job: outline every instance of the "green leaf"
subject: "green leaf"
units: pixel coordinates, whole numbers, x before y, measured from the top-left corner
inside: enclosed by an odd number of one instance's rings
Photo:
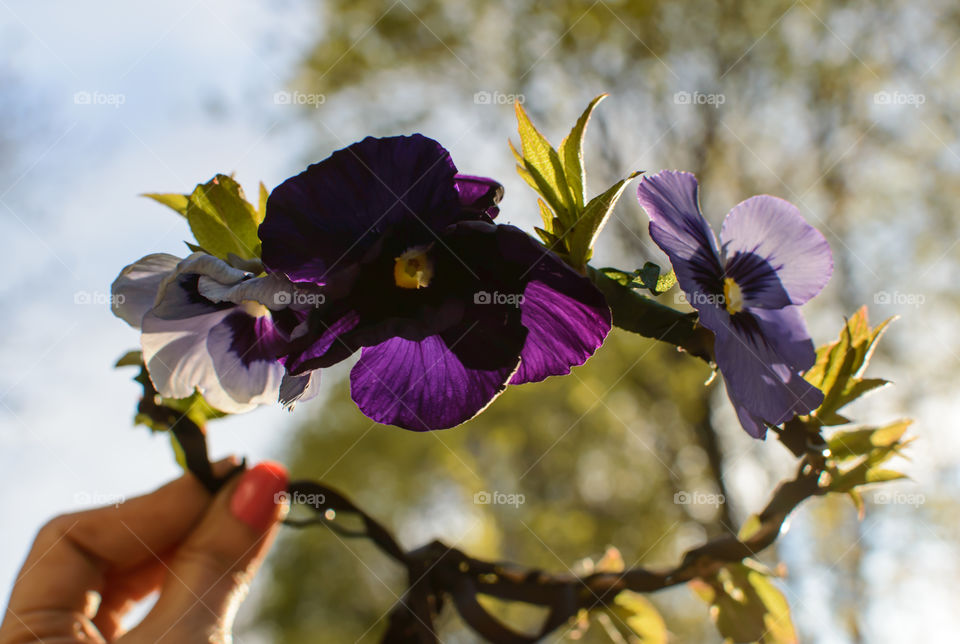
[[[595,108],[608,94],[601,94],[593,99],[582,114],[569,134],[562,141],[558,151],[565,175],[567,184],[572,194],[575,210],[582,210],[585,204],[586,176],[583,161],[583,142],[586,126]]]
[[[766,574],[741,563],[732,563],[722,567],[715,577],[693,585],[696,592],[711,605],[711,614],[721,635],[733,642],[761,642],[765,644],[792,644],[798,641],[786,599]]]
[[[549,232],[554,240],[560,240],[556,232],[562,228],[550,207],[541,199],[539,197],[537,201],[541,218],[543,222],[545,231]]]
[[[832,463],[831,478],[829,487],[831,491],[848,493],[861,486],[906,478],[902,473],[880,467],[895,456],[900,455],[903,448],[910,443],[911,439],[904,439],[904,434],[912,421],[901,420],[879,428],[868,428],[834,433],[828,440]]]
[[[535,231],[540,238],[543,244],[549,248],[553,249],[554,246],[560,244],[560,240],[555,236],[551,233],[545,230],[538,227],[534,227]]]
[[[628,181],[640,175],[640,172],[634,172],[624,179],[617,182],[606,191],[592,199],[585,207],[573,225],[567,241],[570,265],[582,271],[592,256],[592,250],[598,236],[608,220]]]
[[[682,312],[662,304],[641,294],[634,289],[621,284],[598,269],[587,266],[587,275],[603,294],[611,310],[613,324],[619,328],[651,338],[671,343],[690,353],[708,362],[713,361],[713,334],[704,328],[696,324],[696,314]]]
[[[857,510],[858,519],[863,520],[865,513],[865,506],[862,494],[855,488],[848,491],[847,494]]]
[[[905,474],[876,466],[866,460],[856,466],[836,477],[831,481],[830,490],[835,492],[849,493],[863,486],[908,478]]]
[[[609,279],[612,280],[625,287],[632,288],[636,287],[637,283],[637,272],[630,273],[617,269],[609,267],[596,269]]]
[[[142,352],[138,350],[131,350],[125,354],[115,363],[115,367],[136,366],[142,365]]]
[[[677,283],[673,271],[665,275],[661,274],[659,265],[647,261],[642,268],[630,273],[614,268],[608,267],[598,269],[602,273],[622,286],[637,289],[646,289],[656,296],[664,293]]]
[[[614,599],[614,604],[608,609],[638,637],[643,644],[666,644],[668,640],[668,632],[667,627],[662,617],[652,602],[642,595],[631,591],[622,591]]]
[[[189,195],[174,193],[146,193],[141,195],[154,200],[174,210],[186,218],[186,213],[189,199]]]
[[[893,470],[878,468],[872,468],[867,471],[866,482],[869,483],[877,483],[910,478],[904,474]]]
[[[185,451],[181,445],[175,433],[169,431],[168,435],[174,455],[175,461],[185,472],[189,472]]]
[[[566,224],[576,208],[564,172],[563,165],[556,150],[532,123],[523,107],[520,103],[516,103],[515,107],[521,144],[521,156],[511,144],[515,157],[519,157],[518,164],[529,174],[533,181],[533,186],[556,213],[559,218]]]
[[[819,348],[815,364],[804,376],[806,380],[823,391],[824,400],[820,407],[811,414],[820,424],[830,426],[848,423],[848,419],[837,412],[846,405],[867,393],[885,385],[887,381],[880,379],[865,379],[861,376],[866,369],[879,340],[893,317],[873,328],[869,327],[866,307],[862,307],[847,321],[837,341]]]
[[[260,221],[257,210],[247,201],[239,184],[229,176],[219,174],[208,183],[198,185],[189,198],[186,215],[192,231],[198,243],[210,253],[224,260],[232,253],[244,259],[255,259],[260,257],[260,242],[256,232]]]
[[[905,419],[877,428],[868,428],[845,431],[838,431],[831,435],[827,442],[828,447],[834,460],[843,461],[869,454],[876,449],[891,448],[899,444],[905,432],[912,422]]]
[[[613,186],[605,192],[586,203],[586,172],[583,162],[583,142],[586,126],[593,111],[605,95],[601,95],[592,100],[570,132],[563,140],[559,151],[554,148],[540,131],[534,126],[522,105],[515,105],[521,144],[519,150],[510,142],[510,148],[516,160],[518,174],[543,198],[538,203],[544,225],[540,237],[573,268],[584,274],[598,235],[608,219],[627,182],[641,173],[636,172]]]
[[[117,361],[116,367],[139,366],[139,372],[133,379],[143,387],[143,396],[133,423],[145,426],[155,432],[167,431],[182,417],[188,418],[203,429],[208,421],[230,415],[210,406],[199,391],[186,398],[178,399],[161,397],[156,390],[142,361],[142,353],[138,351],[129,351]]]
[[[210,406],[203,396],[199,391],[195,391],[190,397],[180,399],[166,398],[162,398],[162,405],[169,408],[183,413],[202,428],[208,420],[222,418],[230,414],[220,411]]]
[[[266,187],[263,182],[260,182],[259,187],[259,203],[257,211],[257,224],[259,225],[264,220],[266,213],[267,199],[268,201],[269,194]]]
[[[655,286],[650,290],[655,294],[661,294],[671,289],[677,282],[675,272],[671,270],[669,273],[659,275]]]
[[[759,515],[753,514],[748,517],[741,527],[737,538],[742,541],[746,541],[758,531],[762,525]]]

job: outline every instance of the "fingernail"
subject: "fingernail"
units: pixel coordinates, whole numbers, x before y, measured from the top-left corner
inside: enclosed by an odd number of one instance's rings
[[[276,506],[283,502],[288,484],[288,475],[286,469],[279,463],[268,461],[259,464],[243,473],[230,501],[230,510],[232,515],[258,532],[264,532],[277,518]]]

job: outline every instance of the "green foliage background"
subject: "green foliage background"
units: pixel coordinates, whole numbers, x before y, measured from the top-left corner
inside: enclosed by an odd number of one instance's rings
[[[955,204],[960,196],[955,86],[960,6],[946,0],[855,2],[640,1],[480,2],[330,0],[318,5],[315,35],[289,87],[327,96],[322,109],[303,112],[316,126],[315,160],[352,141],[344,133],[447,132],[461,168],[494,176],[508,184],[502,217],[532,230],[539,223],[536,197],[515,174],[505,140],[516,132],[512,105],[475,103],[476,92],[521,96],[536,126],[556,144],[592,96],[610,92],[591,123],[585,147],[590,194],[597,194],[634,169],[682,168],[698,174],[705,214],[716,225],[730,206],[753,194],[769,193],[791,200],[830,239],[837,264],[833,281],[807,311],[817,343],[834,338],[842,318],[868,302],[877,322],[895,312],[874,297],[885,290],[927,295],[926,320],[941,319],[891,335],[879,358],[903,365],[893,400],[905,406],[928,395],[951,396],[959,346],[951,332],[958,293],[947,276],[957,269]],[[742,436],[720,431],[730,409],[718,386],[702,387],[708,373],[700,362],[618,332],[593,360],[570,377],[510,390],[478,419],[456,430],[423,436],[371,425],[348,402],[346,386],[328,384],[328,402],[301,409],[310,416],[288,443],[294,474],[319,477],[348,491],[358,503],[397,529],[408,547],[441,537],[479,556],[510,558],[560,571],[585,556],[599,557],[610,543],[622,549],[627,563],[673,563],[684,547],[741,522],[768,493],[754,488],[788,473],[772,440],[748,452]],[[288,535],[276,554],[262,612],[275,642],[312,641],[319,632],[331,641],[373,640],[403,584],[396,570],[370,547],[317,532]],[[882,597],[871,593],[866,560],[879,545],[843,499],[821,499],[793,525],[805,550],[777,553],[794,565],[785,585],[803,641],[829,634],[844,642],[862,642]],[[627,190],[601,240],[594,265],[632,269],[662,259],[645,236],[646,219]],[[677,642],[710,642],[718,638],[701,601],[684,588],[654,597]],[[912,540],[953,533],[952,486],[913,513]],[[672,503],[676,489],[724,492],[728,501],[717,513]],[[522,507],[475,506],[471,496],[482,489],[526,494]],[[924,93],[923,108],[878,104],[882,92]],[[678,104],[679,92],[724,95],[721,105]],[[472,641],[451,617],[446,641]],[[796,602],[810,583],[817,587],[814,607]],[[952,481],[948,459],[933,476]],[[741,483],[735,495],[726,487],[734,474]],[[892,513],[896,508],[874,505],[869,512]]]
[[[675,564],[684,548],[722,529],[722,513],[709,507],[692,516],[673,500],[679,490],[717,491],[706,452],[697,446],[702,433],[710,431],[708,399],[702,386],[710,371],[704,364],[663,345],[616,330],[598,354],[570,376],[509,389],[482,415],[454,430],[419,434],[372,423],[355,408],[344,384],[336,386],[314,422],[305,423],[285,455],[293,478],[316,478],[349,493],[359,505],[394,529],[408,549],[440,537],[474,555],[491,559],[507,559],[550,570],[565,570],[584,557],[599,558],[609,543],[619,547],[627,564]],[[321,634],[326,642],[377,641],[386,613],[406,587],[403,572],[367,542],[345,540],[324,529],[285,532],[273,556],[269,573],[274,580],[264,597],[263,613],[277,642],[308,642]],[[706,641],[715,636],[704,605],[683,588],[655,598],[672,630]],[[482,491],[524,495],[525,502],[518,506],[474,503],[474,495]],[[444,641],[471,641],[452,613],[446,620]],[[610,641],[593,630],[586,641]],[[506,612],[506,618],[522,624],[525,616]]]

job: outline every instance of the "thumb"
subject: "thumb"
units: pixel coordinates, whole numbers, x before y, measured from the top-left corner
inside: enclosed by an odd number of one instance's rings
[[[142,623],[128,634],[129,641],[194,643],[229,642],[233,619],[251,580],[272,542],[279,524],[289,507],[286,498],[288,475],[283,465],[265,461],[246,471],[220,491],[197,526],[176,549],[170,562],[166,578],[156,605]]]

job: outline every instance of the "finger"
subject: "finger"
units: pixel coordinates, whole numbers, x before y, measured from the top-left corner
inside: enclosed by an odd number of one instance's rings
[[[186,536],[203,515],[212,498],[203,486],[193,475],[185,475],[150,494],[132,499],[118,505],[58,516],[47,523],[39,532],[14,585],[0,634],[6,636],[11,629],[35,633],[34,637],[52,638],[63,635],[63,624],[73,624],[86,617],[89,591],[104,592],[106,576],[132,570],[157,559],[157,554],[170,550]],[[216,464],[216,472],[223,476],[238,463],[231,457]],[[48,619],[53,612],[66,617],[60,619]]]
[[[233,618],[263,557],[271,544],[280,521],[288,509],[285,499],[288,480],[286,470],[279,464],[267,462],[257,465],[229,484],[218,494],[200,523],[175,552],[157,604],[140,625],[128,634],[132,641],[200,643],[228,641]]]
[[[161,554],[159,559],[155,559],[133,569],[106,575],[102,597],[93,624],[107,641],[112,641],[123,634],[123,617],[140,601],[161,587],[166,575],[166,565],[164,561],[168,555]]]

